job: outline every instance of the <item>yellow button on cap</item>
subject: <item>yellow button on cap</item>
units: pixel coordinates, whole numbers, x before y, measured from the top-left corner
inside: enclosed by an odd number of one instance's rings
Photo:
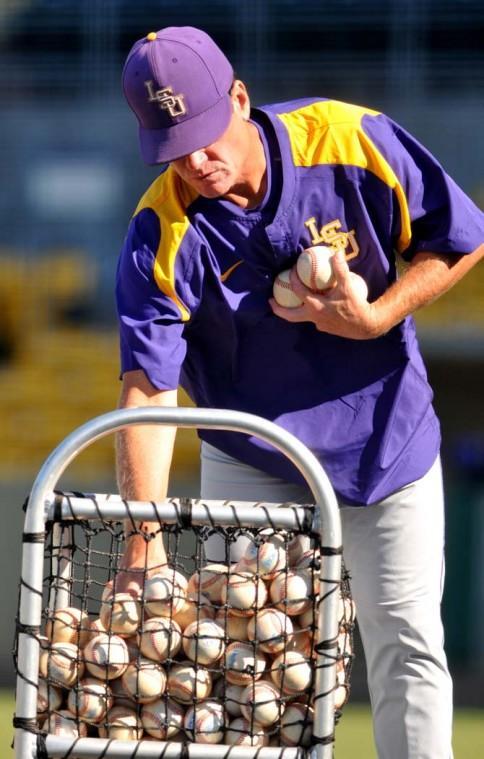
[[[156,32],[150,32],[146,37],[146,38],[148,41],[152,41],[156,40],[157,37]]]

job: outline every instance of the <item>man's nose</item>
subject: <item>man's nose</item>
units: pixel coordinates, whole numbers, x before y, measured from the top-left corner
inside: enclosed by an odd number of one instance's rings
[[[200,168],[207,159],[206,153],[202,150],[198,150],[191,153],[186,156],[186,160],[188,167],[192,170],[196,170]]]

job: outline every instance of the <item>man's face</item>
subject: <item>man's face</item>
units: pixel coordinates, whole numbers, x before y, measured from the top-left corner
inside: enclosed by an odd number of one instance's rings
[[[243,182],[244,166],[246,154],[246,138],[243,127],[247,125],[234,113],[227,129],[217,141],[202,149],[171,162],[174,169],[178,175],[201,195],[207,198],[214,198],[228,194],[232,188]]]
[[[219,139],[210,145],[171,162],[171,166],[179,176],[202,196],[208,198],[215,198],[236,193],[245,187],[252,184],[256,170],[253,159],[254,149],[254,139],[259,142],[256,128],[247,121],[250,110],[245,90],[241,91],[239,86],[232,98],[234,110],[228,127]]]

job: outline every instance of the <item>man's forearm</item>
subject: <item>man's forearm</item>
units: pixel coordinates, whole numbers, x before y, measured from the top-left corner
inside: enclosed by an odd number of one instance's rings
[[[121,430],[116,437],[116,462],[118,486],[121,496],[127,500],[158,501],[163,500],[167,494],[171,462],[176,433],[176,428],[162,425],[132,425]],[[165,563],[166,559],[162,538],[158,523],[144,522],[135,524],[138,531],[148,533],[157,533],[153,539],[147,541],[143,535],[138,533],[129,536],[122,562],[124,567],[142,567],[149,565]],[[166,391],[160,392],[153,388],[141,372],[127,373],[123,379],[123,388],[119,406],[127,408],[150,406],[177,406],[177,391]],[[127,534],[132,531],[132,525],[126,521]]]
[[[118,433],[116,439],[116,458],[117,478],[119,491],[123,498],[134,500],[161,500],[165,498],[167,493],[171,461],[176,429],[171,427],[142,425],[126,428]]]
[[[383,334],[397,324],[408,315],[431,303],[446,292],[464,276],[484,255],[484,244],[472,253],[458,258],[428,253],[420,253],[416,255],[412,263],[401,276],[373,305],[379,334]]]

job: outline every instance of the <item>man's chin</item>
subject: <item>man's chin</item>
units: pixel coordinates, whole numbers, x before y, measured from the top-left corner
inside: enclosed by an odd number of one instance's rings
[[[214,199],[223,197],[227,192],[224,188],[216,187],[208,188],[204,187],[204,188],[199,189],[199,194],[208,199]]]

